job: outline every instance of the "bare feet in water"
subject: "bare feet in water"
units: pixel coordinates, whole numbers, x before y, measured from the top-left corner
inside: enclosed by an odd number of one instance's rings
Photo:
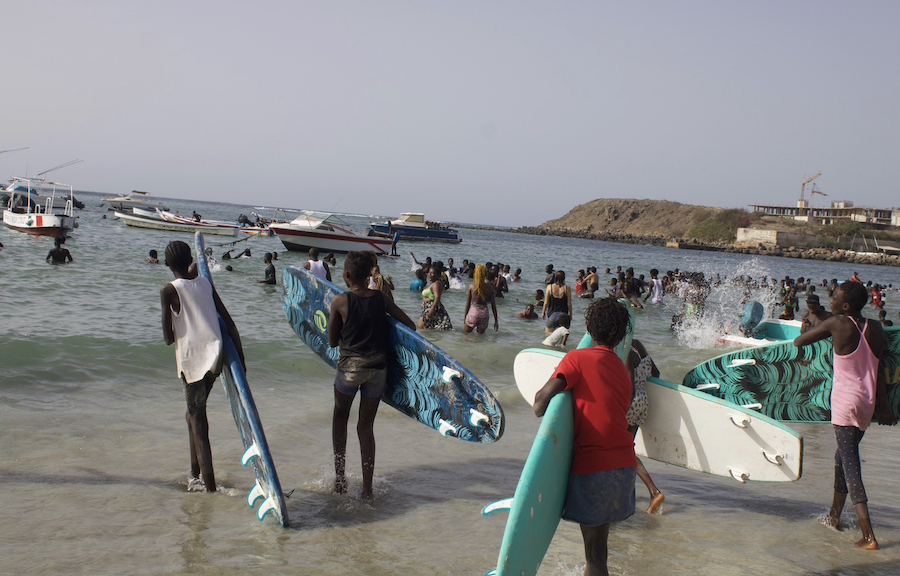
[[[830,514],[826,514],[819,519],[820,523],[824,526],[833,530],[837,531],[841,530],[839,523],[839,518],[834,517]]]
[[[868,539],[865,537],[856,542],[856,547],[863,550],[876,550],[880,547],[877,542],[874,538]]]
[[[663,492],[659,492],[654,496],[652,498],[650,504],[646,513],[653,514],[661,513],[661,507],[665,499]]]
[[[335,483],[334,493],[339,494],[345,494],[347,491],[347,483],[346,478],[336,478]]]

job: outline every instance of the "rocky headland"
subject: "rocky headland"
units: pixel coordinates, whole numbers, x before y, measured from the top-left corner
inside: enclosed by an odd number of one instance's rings
[[[842,244],[841,235],[825,226],[807,226],[792,220],[764,216],[741,210],[683,204],[669,201],[620,199],[598,199],[575,207],[565,215],[537,226],[517,228],[517,232],[532,234],[583,238],[614,242],[721,251],[737,253],[882,265],[900,265],[900,254],[874,251],[861,251],[858,245],[854,251]],[[753,246],[735,244],[735,234],[738,227],[788,232],[795,238],[800,235],[806,245],[785,246],[768,243],[759,243]],[[891,233],[881,231],[880,238],[895,239]],[[862,232],[871,237],[874,231]],[[851,238],[842,238],[845,245]]]

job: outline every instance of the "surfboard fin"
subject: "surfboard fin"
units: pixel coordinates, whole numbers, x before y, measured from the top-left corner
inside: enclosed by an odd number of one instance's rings
[[[484,414],[474,409],[470,409],[470,424],[473,426],[478,426],[484,423],[489,423],[489,418]]]
[[[256,481],[255,485],[248,495],[247,500],[248,506],[252,508],[254,507],[257,500],[264,497],[265,493],[258,481]]]
[[[243,467],[247,467],[249,464],[252,458],[260,456],[260,451],[258,446],[255,442],[246,450],[241,459],[241,463]]]
[[[727,368],[733,368],[745,366],[750,365],[756,365],[756,359],[734,359],[731,363],[725,366]]]
[[[749,473],[745,471],[729,466],[728,470],[730,474],[733,478],[741,483],[745,483],[749,478]]]
[[[761,403],[753,403],[749,404],[741,405],[744,407],[742,408],[761,410],[763,406],[762,405]]]
[[[777,452],[772,454],[762,449],[762,454],[767,461],[777,466],[781,466],[783,459],[783,455]]]
[[[740,428],[746,428],[751,422],[750,417],[744,414],[729,414],[732,423],[736,426]]]
[[[709,383],[705,384],[697,385],[696,390],[701,391],[703,391],[713,389],[717,390],[720,389],[720,385],[716,383]]]
[[[484,575],[486,576],[497,576],[497,569],[493,569],[491,570]]]
[[[259,508],[257,512],[257,516],[260,521],[263,521],[265,517],[269,512],[273,512],[276,507],[274,499],[268,496],[263,502]]]
[[[514,498],[508,498],[491,503],[484,507],[481,512],[483,516],[488,516],[500,512],[508,512],[510,509]]]
[[[450,384],[455,379],[461,379],[462,376],[460,372],[445,365],[442,369],[442,373],[441,377],[444,382]]]
[[[446,437],[451,434],[456,437],[457,433],[457,429],[451,424],[443,419],[439,419],[440,425],[438,429],[439,433]]]

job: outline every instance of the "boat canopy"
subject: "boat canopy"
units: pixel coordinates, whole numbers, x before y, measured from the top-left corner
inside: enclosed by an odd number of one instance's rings
[[[312,211],[303,211],[290,223],[293,224],[321,230],[333,230],[335,228],[346,231],[350,226],[335,215],[331,213]]]
[[[392,224],[418,224],[425,225],[425,217],[423,213],[402,213],[399,219],[392,221]]]

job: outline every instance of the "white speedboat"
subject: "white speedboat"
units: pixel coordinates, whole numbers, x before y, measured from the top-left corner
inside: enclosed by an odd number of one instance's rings
[[[104,202],[109,205],[109,210],[117,210],[121,212],[127,212],[133,208],[152,210],[156,208],[163,210],[168,210],[168,207],[164,206],[163,203],[150,201],[147,197],[151,193],[149,192],[134,190],[131,194],[109,198],[105,198]]]
[[[9,198],[3,212],[3,222],[9,227],[18,231],[34,235],[64,237],[76,226],[73,211],[74,198],[72,186],[42,180],[14,177],[13,181],[7,189]],[[49,196],[36,194],[33,189],[40,186],[49,187],[50,191]],[[58,197],[64,200],[61,208],[56,208]]]
[[[314,247],[325,253],[329,252],[344,253],[352,251],[372,251],[378,254],[389,254],[392,240],[358,234],[351,229],[349,225],[333,214],[313,211],[304,211],[290,223],[274,223],[269,226],[282,241],[287,250],[304,252]]]

